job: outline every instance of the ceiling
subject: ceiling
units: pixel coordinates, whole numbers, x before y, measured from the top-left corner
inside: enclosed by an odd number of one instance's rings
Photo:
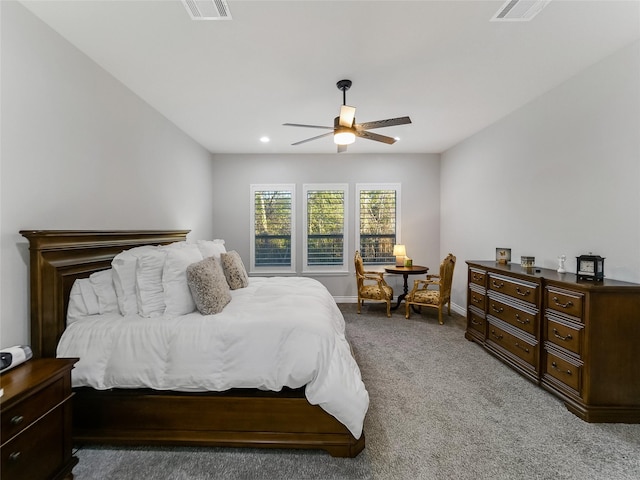
[[[331,126],[343,100],[335,82],[344,78],[354,81],[347,95],[347,103],[356,107],[356,121],[363,122],[409,115],[413,124],[375,130],[381,134],[401,137],[393,146],[358,138],[348,153],[437,153],[446,150],[556,86],[588,66],[640,38],[640,0],[553,0],[530,22],[495,22],[489,21],[505,1],[462,0],[430,1],[241,1],[227,0],[232,20],[193,21],[180,0],[79,0],[21,1],[23,5],[208,150],[217,153],[336,153],[331,137],[291,147],[291,143],[323,133],[319,130],[281,126],[288,122]],[[269,136],[270,143],[260,143],[261,136]]]

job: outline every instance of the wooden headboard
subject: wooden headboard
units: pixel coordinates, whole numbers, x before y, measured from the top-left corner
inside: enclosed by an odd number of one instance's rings
[[[66,315],[70,291],[74,281],[78,278],[88,277],[91,273],[110,268],[113,257],[122,251],[139,246],[165,244],[185,240],[189,230],[181,230],[153,231],[149,230],[131,231],[87,231],[55,230],[23,230],[19,232],[30,241],[30,300],[31,322],[31,346],[34,357],[55,357],[57,344],[66,326]]]

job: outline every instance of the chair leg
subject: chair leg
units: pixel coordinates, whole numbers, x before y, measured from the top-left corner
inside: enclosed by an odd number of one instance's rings
[[[359,296],[358,298],[358,302],[357,313],[360,314],[361,312],[361,306],[363,302],[362,301]]]
[[[410,305],[409,303],[405,301],[405,318],[408,319],[410,318],[410,309],[411,311]]]
[[[389,301],[388,300],[386,304],[387,306],[387,317],[390,318],[391,316],[391,310],[390,312],[391,302]]]
[[[441,306],[438,310],[438,314],[439,324],[442,325],[443,325],[442,312],[443,306]]]

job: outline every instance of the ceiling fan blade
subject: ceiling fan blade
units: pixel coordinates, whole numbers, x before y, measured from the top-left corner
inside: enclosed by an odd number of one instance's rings
[[[377,121],[367,122],[360,124],[355,125],[356,128],[364,130],[378,128],[400,125],[408,124],[412,123],[409,117],[405,116],[406,117],[401,117]]]
[[[288,123],[284,123],[283,126],[288,126],[301,127],[310,128],[329,129],[333,130],[334,127],[322,126],[313,125],[301,124]]]
[[[376,141],[388,144],[393,144],[397,141],[394,138],[377,134],[370,132],[362,130],[356,130],[355,135],[362,138]]]
[[[343,153],[347,151],[347,145],[337,145],[337,153]]]
[[[308,142],[324,137],[331,135],[333,135],[333,131],[324,134],[309,138],[292,144],[292,146],[299,145]]]
[[[340,126],[346,127],[348,128],[352,127],[355,117],[355,108],[347,105],[342,105],[340,110],[339,121]]]

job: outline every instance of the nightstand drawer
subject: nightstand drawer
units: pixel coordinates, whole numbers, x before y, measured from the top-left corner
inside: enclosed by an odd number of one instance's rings
[[[1,449],[1,478],[9,480],[51,478],[62,463],[64,458],[64,448],[59,436],[63,426],[64,418],[62,405],[44,417],[6,444]]]
[[[548,287],[546,294],[546,304],[547,308],[575,317],[582,320],[584,294],[577,292],[571,292]]]
[[[64,379],[59,379],[17,405],[3,412],[1,422],[1,443],[5,442],[18,433],[65,399]]]
[[[489,280],[488,287],[489,289],[532,304],[537,305],[539,296],[539,286],[536,284],[510,278],[510,279],[497,275],[489,274]]]

